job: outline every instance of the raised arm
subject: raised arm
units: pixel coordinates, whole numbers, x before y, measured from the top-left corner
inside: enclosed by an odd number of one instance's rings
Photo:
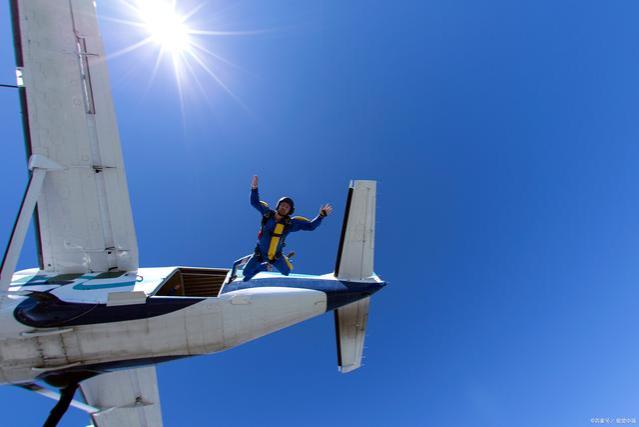
[[[260,201],[259,197],[258,186],[258,178],[255,174],[251,181],[251,191],[250,202],[253,207],[259,211],[262,215],[266,214],[269,210],[268,204],[266,202]]]
[[[324,217],[328,216],[332,211],[332,207],[330,204],[326,204],[321,207],[318,215],[312,220],[300,216],[292,217],[291,220],[291,224],[290,231],[293,232],[302,230],[303,231],[311,231],[316,229],[321,223]]]

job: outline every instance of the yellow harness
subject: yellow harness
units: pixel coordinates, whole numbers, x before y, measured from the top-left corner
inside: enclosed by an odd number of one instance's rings
[[[282,235],[284,230],[284,224],[278,223],[275,226],[269,245],[268,253],[267,255],[269,260],[272,261],[274,258]]]

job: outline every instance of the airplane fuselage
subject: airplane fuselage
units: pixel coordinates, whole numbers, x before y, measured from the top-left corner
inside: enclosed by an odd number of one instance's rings
[[[168,267],[141,269],[137,272],[106,278],[102,275],[47,274],[36,270],[26,270],[16,273],[0,312],[0,383],[29,382],[58,372],[78,369],[105,372],[113,369],[150,364],[182,357],[219,352],[369,296],[384,286],[384,282],[349,282],[337,280],[333,275],[318,276],[292,275],[287,277],[273,273],[262,273],[246,283],[238,280],[209,289],[216,295],[188,296],[207,285],[205,274],[191,273],[209,271],[220,275],[229,270]],[[181,288],[176,293],[171,281],[180,272],[184,277]]]

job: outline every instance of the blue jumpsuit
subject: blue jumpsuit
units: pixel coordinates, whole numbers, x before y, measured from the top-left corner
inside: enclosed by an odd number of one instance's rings
[[[311,231],[318,227],[322,221],[323,217],[319,215],[311,221],[306,218],[298,216],[288,218],[287,217],[278,222],[275,219],[274,211],[271,210],[266,203],[259,200],[259,194],[257,189],[252,189],[250,201],[252,206],[256,208],[263,216],[268,216],[267,220],[262,227],[258,239],[256,250],[245,266],[243,271],[244,281],[248,281],[258,273],[267,269],[268,264],[272,265],[284,275],[288,275],[292,269],[292,265],[286,256],[282,254],[282,250],[285,245],[285,238],[289,233],[302,230]]]

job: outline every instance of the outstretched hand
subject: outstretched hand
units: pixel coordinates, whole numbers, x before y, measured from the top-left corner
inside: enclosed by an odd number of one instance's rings
[[[320,216],[327,216],[331,213],[333,209],[331,205],[327,203],[321,207],[319,212]]]
[[[255,175],[252,177],[251,184],[251,188],[253,189],[257,189],[258,187],[258,177],[259,176]]]

